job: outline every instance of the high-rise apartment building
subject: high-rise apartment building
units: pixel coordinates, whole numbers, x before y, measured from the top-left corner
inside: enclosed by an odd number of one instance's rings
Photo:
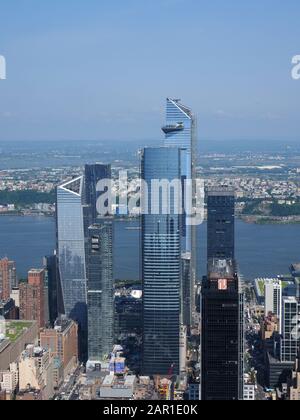
[[[165,135],[165,141],[164,145],[167,147],[176,147],[181,149],[181,179],[183,187],[183,201],[187,204],[182,214],[181,227],[181,243],[184,260],[183,263],[185,266],[185,274],[182,281],[190,284],[182,286],[185,291],[189,290],[190,296],[184,302],[188,305],[184,309],[184,324],[191,327],[193,313],[195,310],[195,304],[196,264],[196,227],[192,222],[194,216],[187,213],[189,209],[193,209],[196,204],[196,186],[195,182],[196,176],[197,146],[197,122],[195,116],[190,108],[182,104],[179,99],[175,99],[167,98],[166,109],[166,124],[162,129]],[[191,189],[185,188],[188,184],[184,184],[192,180]],[[188,266],[186,264],[186,256],[188,253],[190,262]],[[189,267],[189,272],[186,271]]]
[[[202,350],[201,354],[202,360],[202,400],[243,400],[243,336],[244,332],[243,323],[244,316],[243,309],[243,295],[241,291],[235,263],[233,260],[227,260],[211,259],[208,264],[208,276],[203,280],[202,295]]]
[[[99,219],[98,223],[89,227],[89,240],[87,261],[88,273],[88,358],[90,364],[99,364],[108,358],[113,346],[114,340],[114,289],[113,266],[113,228],[112,221],[108,219]]]
[[[13,288],[17,286],[17,284],[16,265],[14,261],[11,261],[7,258],[3,258],[5,259],[0,260],[0,300],[7,301],[10,297],[11,292]]]
[[[180,193],[169,186],[174,179],[180,190],[181,168],[181,150],[175,147],[163,147],[161,148],[145,148],[142,157],[142,178],[148,187],[142,194],[142,204],[144,211],[142,217],[142,263],[143,299],[143,373],[147,375],[167,375],[171,368],[174,373],[179,373],[179,348],[181,303],[180,302],[181,276],[181,217],[179,209],[182,205]],[[168,182],[160,188],[152,188],[154,180],[159,181],[164,180]]]
[[[44,284],[44,279],[45,273],[43,269],[31,269],[28,274],[28,282],[20,283],[20,319],[23,320],[33,321],[37,321],[39,328],[43,328],[45,325],[45,307]]]
[[[282,309],[282,281],[275,279],[267,279],[265,282],[265,315],[267,316],[271,313],[277,317],[279,324],[279,331],[281,332]]]
[[[211,259],[235,259],[235,227],[234,223],[235,205],[235,196],[234,192],[227,189],[214,189],[207,192],[207,217],[208,221],[207,236],[207,255],[208,261]]]

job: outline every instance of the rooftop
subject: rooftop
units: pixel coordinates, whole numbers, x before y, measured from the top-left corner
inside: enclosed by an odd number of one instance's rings
[[[212,280],[214,278],[218,279],[221,277],[228,278],[232,278],[235,276],[236,268],[235,263],[233,260],[229,259],[211,259],[208,263],[208,270],[209,276]]]
[[[20,338],[24,331],[29,329],[33,324],[33,322],[27,321],[7,321],[6,324],[6,337],[9,341],[13,343],[17,341],[19,337]]]
[[[230,197],[231,196],[235,197],[235,192],[232,188],[226,187],[216,187],[212,188],[209,188],[206,195],[214,197],[213,196],[217,197],[222,196],[226,196]]]
[[[29,272],[29,274],[40,274],[44,272],[44,269],[31,269]]]

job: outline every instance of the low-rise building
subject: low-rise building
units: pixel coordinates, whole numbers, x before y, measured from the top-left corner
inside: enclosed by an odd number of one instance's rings
[[[251,384],[244,384],[244,400],[247,401],[255,401],[255,396],[256,392],[255,389],[255,385]]]
[[[16,397],[16,400],[25,401],[38,401],[43,400],[43,396],[42,391],[38,390],[32,390],[28,389],[28,390],[19,392]]]
[[[29,343],[37,343],[38,337],[38,324],[34,321],[6,321],[5,325],[6,331],[6,336],[1,340],[0,338],[0,371],[7,371],[12,363],[17,362],[21,354]]]
[[[10,365],[10,369],[9,370],[0,372],[0,390],[4,391],[7,393],[14,393],[18,385],[19,378],[19,374],[18,367],[17,363],[14,363]]]
[[[298,357],[295,364],[295,368],[294,368],[290,379],[288,382],[288,392],[289,400],[296,401],[300,401],[300,360],[299,355]]]
[[[30,344],[22,354],[19,363],[19,387],[20,391],[26,392],[28,389],[37,391],[41,391],[43,400],[50,400],[54,395],[53,372],[53,359],[49,350],[44,349],[40,347],[35,347]]]
[[[40,334],[40,341],[41,347],[45,348],[50,350],[52,356],[60,358],[63,366],[64,372],[65,377],[73,370],[78,366],[78,325],[74,321],[66,319],[57,320],[53,329],[44,329]]]
[[[99,395],[100,399],[119,400],[129,400],[133,398],[135,391],[135,387],[137,380],[136,376],[129,375],[124,377],[119,377],[112,375],[107,375],[104,379],[100,387],[100,391]]]

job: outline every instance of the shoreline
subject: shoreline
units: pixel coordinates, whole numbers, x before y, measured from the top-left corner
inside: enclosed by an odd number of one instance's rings
[[[244,215],[243,215],[236,215],[236,219],[248,224],[265,225],[296,225],[300,224],[300,216],[281,217],[277,216]],[[36,217],[55,218],[55,213],[32,213],[28,212],[24,213],[22,211],[18,212],[6,212],[0,213],[0,217]],[[119,222],[134,222],[138,220],[138,217],[116,217],[115,220]]]

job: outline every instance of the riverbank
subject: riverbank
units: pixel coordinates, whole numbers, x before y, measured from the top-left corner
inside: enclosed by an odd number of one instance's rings
[[[273,216],[249,215],[242,215],[238,214],[236,218],[241,221],[248,224],[267,225],[296,225],[300,224],[300,216],[279,217]],[[15,216],[24,217],[45,217],[49,218],[55,217],[55,213],[51,212],[45,212],[25,211],[19,210],[21,211],[0,212],[0,217],[17,217]],[[121,222],[132,222],[140,220],[138,217],[121,217],[117,216],[114,220]],[[204,222],[207,221],[205,217]]]
[[[267,216],[253,215],[249,216],[245,215],[240,215],[239,219],[246,223],[261,225],[289,225],[300,224],[300,216],[279,217],[273,216]]]

